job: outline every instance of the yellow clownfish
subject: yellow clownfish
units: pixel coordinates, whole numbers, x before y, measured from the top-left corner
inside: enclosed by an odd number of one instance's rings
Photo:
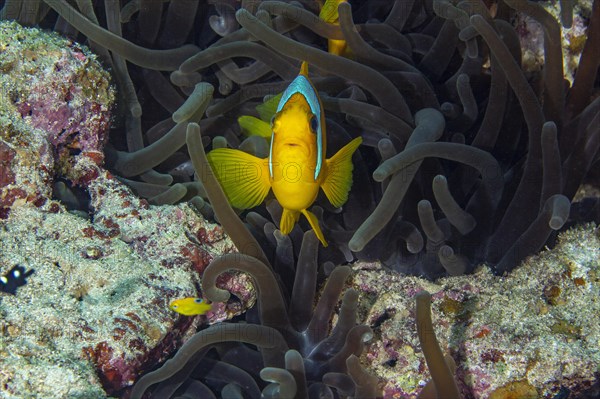
[[[188,316],[203,315],[212,309],[212,304],[206,303],[202,298],[192,297],[183,298],[174,300],[170,303],[169,307],[174,311],[181,314]]]
[[[346,0],[326,0],[325,4],[322,7],[319,16],[320,19],[324,21],[332,24],[339,25],[339,18],[338,7],[340,3],[346,2]],[[328,51],[333,54],[343,56],[348,58],[352,58],[352,54],[345,40],[328,39]]]
[[[313,204],[321,187],[332,206],[339,207],[346,202],[352,182],[352,155],[363,140],[359,137],[354,139],[340,150],[330,159],[325,159],[326,149],[325,119],[322,105],[316,90],[308,78],[308,63],[303,62],[299,74],[283,93],[271,122],[272,131],[269,158],[262,159],[239,150],[225,148],[212,150],[207,156],[213,170],[232,206],[241,209],[248,209],[262,204],[271,187],[283,210],[280,226],[282,234],[288,234],[298,220],[301,213],[306,217],[315,233],[323,245],[328,246],[315,215],[306,209]]]

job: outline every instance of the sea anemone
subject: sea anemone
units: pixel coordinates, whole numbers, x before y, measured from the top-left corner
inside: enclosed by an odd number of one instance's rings
[[[485,261],[499,273],[507,272],[526,256],[538,250],[567,220],[570,201],[597,158],[600,141],[596,74],[598,62],[592,51],[599,41],[597,7],[592,12],[580,63],[571,87],[563,78],[560,23],[536,2],[468,0],[458,3],[441,0],[381,2],[340,2],[338,25],[319,20],[315,2],[216,2],[207,5],[181,0],[166,2],[105,2],[103,9],[85,1],[78,2],[79,11],[63,0],[30,1],[31,7],[18,8],[18,2],[6,1],[2,15],[26,23],[55,24],[55,30],[87,36],[92,47],[113,67],[121,92],[124,123],[115,125],[106,153],[108,166],[139,194],[158,204],[207,197],[203,186],[194,180],[184,145],[187,122],[200,123],[207,147],[213,144],[255,149],[260,138],[245,139],[254,143],[246,145],[236,118],[254,114],[263,97],[280,93],[297,73],[300,60],[307,60],[326,109],[330,148],[333,152],[349,139],[361,134],[365,143],[356,158],[355,187],[342,214],[321,199],[317,200],[325,233],[334,242],[329,255],[339,259],[379,259],[395,270],[432,277],[468,272]],[[526,14],[541,23],[544,34],[545,67],[539,73],[523,71],[518,32],[509,24],[515,12]],[[346,40],[352,54],[352,60],[326,52],[326,39]],[[274,251],[273,236],[260,239],[266,253]],[[569,3],[563,1],[562,20],[571,21]],[[269,219],[265,207],[253,211]],[[208,215],[211,207],[195,199]],[[46,5],[58,13],[56,19]]]
[[[258,324],[252,323],[249,315],[246,323],[223,323],[200,331],[183,346],[174,357],[165,363],[161,368],[142,377],[132,392],[132,398],[140,398],[150,385],[161,382],[154,390],[151,397],[168,397],[215,392],[223,395],[230,390],[239,390],[239,396],[260,397],[259,378],[272,384],[261,384],[263,397],[334,397],[334,390],[343,396],[373,398],[377,396],[377,379],[367,374],[358,361],[364,342],[372,336],[371,328],[356,321],[357,292],[351,289],[345,292],[335,327],[330,331],[329,324],[345,282],[351,271],[347,266],[336,267],[327,280],[317,304],[313,310],[318,270],[316,263],[318,242],[314,232],[310,231],[305,234],[297,265],[295,282],[289,304],[287,304],[275,274],[267,265],[255,258],[241,254],[225,255],[213,261],[204,272],[202,287],[206,298],[215,301],[227,301],[230,293],[216,287],[218,276],[229,270],[244,271],[254,278],[258,293]],[[243,343],[255,345],[260,351],[251,349]],[[216,353],[208,352],[215,347]]]
[[[600,2],[595,1],[587,16],[587,36],[573,81],[565,81],[561,29],[584,20],[572,15],[572,1],[561,1],[560,22],[538,2],[521,0],[433,0],[351,1],[339,3],[339,24],[318,19],[318,1],[255,1],[133,0],[128,2],[76,0],[76,7],[66,0],[5,0],[0,18],[48,27],[66,35],[88,39],[89,45],[113,71],[121,94],[120,119],[115,121],[105,153],[107,167],[141,196],[158,205],[190,200],[205,216],[218,218],[240,251],[235,266],[249,271],[259,286],[269,278],[270,289],[259,287],[261,299],[256,323],[226,325],[209,330],[225,333],[237,327],[242,335],[254,328],[273,341],[246,340],[261,348],[264,380],[275,381],[276,387],[249,388],[256,394],[303,386],[334,386],[338,392],[359,392],[364,376],[352,353],[359,354],[366,331],[353,317],[332,331],[333,342],[325,332],[348,269],[333,265],[356,260],[379,260],[392,270],[431,278],[468,273],[484,261],[499,274],[509,272],[525,258],[539,250],[568,220],[572,204],[581,217],[583,205],[570,203],[599,158],[600,140],[599,56],[594,52],[600,45]],[[297,74],[302,60],[311,64],[311,78],[320,94],[327,118],[329,156],[354,137],[363,136],[363,144],[355,155],[354,186],[343,209],[333,209],[321,195],[313,208],[331,246],[319,249],[303,221],[286,237],[277,230],[282,210],[273,199],[247,213],[230,209],[202,154],[209,149],[226,146],[260,154],[267,145],[264,137],[245,137],[238,123],[239,116],[260,116],[256,107],[283,90]],[[202,350],[206,329],[185,348],[193,349],[202,381],[215,380],[207,369],[229,370],[214,385],[219,392],[238,389],[229,384],[235,374],[250,386],[260,372],[232,367],[226,355],[240,350],[252,360],[259,354],[244,345],[216,345],[216,352]],[[528,15],[542,27],[544,68],[532,69],[525,63],[519,40],[524,28],[511,25],[515,15]],[[312,301],[319,275],[318,264],[331,273],[327,285],[338,287],[321,295],[318,333],[310,330]],[[217,259],[204,275],[206,295],[220,301],[227,295],[213,287],[210,276],[233,266]],[[331,54],[326,49],[328,39],[347,41],[350,57]],[[187,374],[179,379],[199,393],[205,388],[187,377],[198,368],[178,365],[171,370],[184,369]],[[332,353],[344,353],[333,368],[320,357],[328,344]],[[342,302],[351,309],[355,300],[350,290]],[[343,349],[344,339],[351,339],[351,348]],[[315,269],[299,275],[300,268]]]

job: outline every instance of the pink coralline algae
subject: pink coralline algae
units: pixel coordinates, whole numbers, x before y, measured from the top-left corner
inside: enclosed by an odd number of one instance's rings
[[[48,133],[48,138],[52,145],[60,151],[77,150],[84,152],[100,152],[106,140],[110,119],[109,109],[100,96],[96,97],[90,95],[104,90],[108,100],[112,95],[108,81],[91,55],[71,41],[68,48],[64,48],[59,52],[45,54],[40,56],[35,49],[24,52],[25,57],[23,68],[36,68],[28,65],[43,59],[45,65],[33,74],[28,75],[28,79],[23,81],[27,89],[15,94],[16,98],[15,105],[27,123]],[[47,63],[54,63],[51,68]],[[103,84],[107,87],[98,87]]]

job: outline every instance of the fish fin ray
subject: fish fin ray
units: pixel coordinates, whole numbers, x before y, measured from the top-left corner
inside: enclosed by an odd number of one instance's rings
[[[327,168],[327,174],[321,186],[327,198],[334,207],[341,207],[347,200],[349,191],[352,184],[352,172],[353,170],[352,155],[362,142],[362,137],[357,137],[347,144],[332,157],[326,160]]]
[[[220,148],[210,151],[207,155],[208,160],[215,175],[232,206],[239,209],[248,209],[257,206],[263,202],[270,189],[270,184],[268,168],[268,159],[262,159],[247,153],[240,150],[225,148]]]
[[[327,241],[326,241],[323,233],[319,225],[319,222],[316,216],[311,212],[307,210],[301,210],[302,214],[306,217],[311,227],[315,233],[315,234],[324,247],[327,247],[328,245]]]
[[[306,61],[302,61],[299,74],[304,76],[308,77],[308,62]]]

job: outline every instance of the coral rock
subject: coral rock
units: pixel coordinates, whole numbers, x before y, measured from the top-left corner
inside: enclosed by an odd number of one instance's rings
[[[0,96],[0,275],[17,265],[34,272],[15,295],[1,295],[0,304],[0,397],[99,398],[122,394],[138,376],[165,359],[203,323],[211,324],[239,314],[255,302],[255,293],[249,278],[241,274],[228,274],[221,283],[236,295],[229,303],[216,305],[206,316],[184,317],[168,309],[171,300],[182,297],[203,295],[198,291],[202,271],[215,256],[234,251],[235,247],[219,226],[207,221],[188,205],[155,207],[140,199],[102,167],[102,149],[110,120],[110,108],[114,95],[108,75],[86,49],[70,41],[32,29],[25,29],[13,22],[0,22],[0,81],[4,89]],[[53,199],[53,184],[57,177],[84,191],[90,205],[70,212],[59,200]]]
[[[529,397],[554,398],[562,390],[568,390],[575,394],[586,390],[596,378],[600,355],[597,349],[600,338],[600,304],[596,299],[600,293],[600,239],[596,226],[576,227],[561,234],[557,248],[531,257],[506,277],[495,276],[483,265],[474,275],[444,278],[435,283],[390,272],[372,263],[359,263],[355,267],[354,287],[362,292],[360,308],[367,322],[374,330],[375,338],[368,344],[364,362],[380,378],[386,398],[415,398],[423,385],[430,379],[416,334],[414,294],[424,289],[433,294],[432,312],[436,335],[442,347],[452,355],[457,364],[456,378],[464,398]]]
[[[0,27],[0,83],[3,89],[0,95],[0,164],[2,171],[0,178],[0,218],[6,217],[12,204],[28,202],[43,205],[52,193],[50,181],[58,174],[68,177],[75,165],[82,159],[92,159],[99,166],[103,160],[102,150],[107,138],[111,115],[110,110],[114,101],[114,89],[110,83],[110,76],[86,48],[55,34],[49,34],[33,28],[23,28],[15,22],[2,21]]]
[[[93,212],[93,222],[67,212],[60,202],[51,201],[59,209],[55,213],[32,206],[14,207],[0,230],[0,261],[2,271],[17,263],[35,271],[26,286],[20,288],[16,296],[4,296],[0,303],[2,349],[12,356],[0,356],[0,386],[10,394],[28,392],[37,397],[66,397],[66,392],[78,392],[82,398],[104,397],[105,393],[118,394],[133,383],[137,376],[167,358],[202,323],[211,324],[237,315],[255,302],[255,296],[249,277],[239,274],[225,276],[221,286],[232,290],[236,297],[226,304],[219,304],[205,316],[185,317],[170,310],[168,306],[172,299],[189,296],[199,296],[200,276],[194,259],[183,255],[186,249],[193,248],[203,260],[202,269],[213,257],[236,250],[219,226],[204,221],[188,204],[157,207],[147,205],[107,172],[96,166],[98,175],[88,186]],[[54,380],[69,375],[69,382]],[[204,241],[189,239],[204,236]],[[36,362],[30,362],[30,356],[35,356]]]

